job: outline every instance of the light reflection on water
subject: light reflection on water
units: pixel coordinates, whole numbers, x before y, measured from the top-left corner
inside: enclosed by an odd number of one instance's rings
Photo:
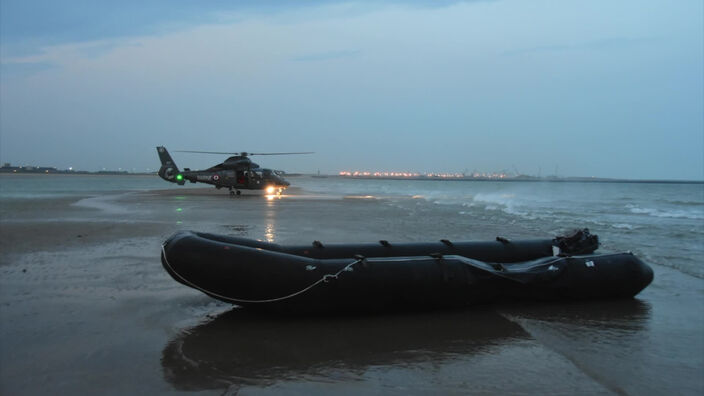
[[[272,243],[274,242],[276,237],[275,232],[275,225],[272,223],[267,223],[265,230],[265,235],[266,241]]]
[[[267,198],[265,214],[265,234],[264,234],[266,241],[271,243],[275,242],[276,238],[276,224],[277,206],[276,202],[272,199]]]
[[[183,330],[166,345],[162,352],[162,363],[165,379],[179,390],[200,390],[236,388],[240,386],[270,386],[287,379],[304,377],[311,382],[327,382],[331,376],[341,376],[355,380],[363,380],[375,371],[393,368],[394,374],[384,375],[384,382],[393,386],[403,385],[419,366],[428,365],[439,368],[449,365],[467,365],[467,381],[472,381],[474,369],[481,369],[480,363],[506,351],[508,347],[532,342],[533,336],[522,325],[523,319],[547,326],[560,326],[565,324],[586,330],[605,347],[616,348],[626,339],[638,339],[650,320],[650,306],[638,299],[603,303],[552,304],[546,309],[530,305],[501,314],[489,309],[427,313],[403,313],[391,315],[314,317],[274,316],[260,315],[236,308],[198,326]],[[513,372],[524,370],[527,362],[503,359],[503,371]],[[560,348],[571,349],[572,345],[564,345]]]

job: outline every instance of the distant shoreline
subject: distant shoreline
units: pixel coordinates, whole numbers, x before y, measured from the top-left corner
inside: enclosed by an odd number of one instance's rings
[[[17,172],[4,170],[0,169],[0,175],[26,175],[43,176],[50,175],[73,176],[158,176],[156,172],[136,172],[136,173],[116,171],[99,171],[95,172],[83,171],[21,171]]]
[[[620,183],[643,184],[704,184],[704,180],[679,180],[657,179],[621,179],[599,178],[577,177],[549,177],[545,178],[529,177],[496,178],[476,177],[427,177],[423,176],[413,177],[403,177],[355,176],[325,175],[296,173],[294,174],[284,174],[283,177],[294,179],[298,177],[313,177],[323,179],[344,179],[367,180],[402,180],[425,181],[470,182],[505,182],[554,183]],[[0,176],[8,175],[37,176],[35,177],[52,176],[141,176],[158,177],[157,173],[150,173],[108,172],[110,171],[88,172],[89,171],[73,172],[56,171],[52,172],[34,172],[30,171],[20,172],[14,172],[0,171]]]
[[[433,181],[466,181],[489,182],[537,182],[560,183],[632,183],[655,184],[704,184],[704,180],[677,180],[655,179],[619,179],[597,178],[566,177],[562,178],[522,178],[518,177],[514,178],[494,178],[454,177],[450,178],[432,177],[395,177],[339,176],[328,176],[333,178],[350,179],[379,180],[410,180]]]

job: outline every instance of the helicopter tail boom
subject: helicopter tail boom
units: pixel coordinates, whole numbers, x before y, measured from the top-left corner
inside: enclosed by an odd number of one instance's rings
[[[157,151],[162,165],[161,166],[157,174],[164,180],[182,185],[185,183],[183,176],[171,157],[167,150],[164,146],[157,146]]]

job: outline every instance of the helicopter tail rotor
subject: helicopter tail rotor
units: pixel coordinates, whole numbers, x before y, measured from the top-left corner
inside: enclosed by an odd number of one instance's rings
[[[157,151],[162,165],[161,166],[157,174],[164,180],[182,185],[186,183],[181,172],[176,165],[168,152],[164,146],[158,146]]]

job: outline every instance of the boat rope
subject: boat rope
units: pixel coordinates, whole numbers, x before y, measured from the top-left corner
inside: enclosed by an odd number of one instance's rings
[[[234,298],[226,296],[210,291],[191,282],[179,274],[175,270],[168,261],[165,250],[165,246],[162,244],[162,255],[164,262],[169,268],[172,273],[178,277],[181,281],[189,286],[201,291],[209,295],[236,303],[249,303],[253,304],[260,303],[270,303],[283,301],[297,296],[306,292],[316,286],[322,283],[327,283],[338,278],[343,272],[352,271],[352,266],[365,260],[364,258],[359,258],[348,264],[340,270],[333,274],[325,274],[318,280],[306,287],[300,290],[285,296],[269,299],[253,300]]]
[[[162,257],[165,264],[169,269],[172,274],[179,278],[181,282],[193,288],[220,299],[230,301],[234,303],[243,303],[252,304],[280,302],[300,295],[310,290],[321,283],[327,283],[333,280],[337,280],[342,273],[353,271],[352,267],[356,264],[366,261],[371,262],[397,262],[418,261],[427,260],[427,258],[421,257],[396,257],[376,258],[368,259],[361,256],[356,256],[355,260],[350,263],[335,273],[331,274],[324,274],[321,278],[302,289],[293,293],[281,297],[266,299],[254,300],[235,298],[222,295],[199,286],[193,283],[182,276],[174,269],[168,261],[165,250],[165,245],[162,245]],[[521,268],[518,273],[528,271],[541,266],[550,265],[569,258],[587,259],[588,258],[600,258],[618,255],[623,253],[612,253],[603,255],[591,256],[552,257],[552,259],[545,262],[540,262],[535,265]],[[444,256],[444,258],[449,258],[458,259],[466,264],[487,269],[485,266],[490,267],[487,263],[461,256]],[[503,267],[501,270],[491,267],[496,275],[505,277],[512,272],[510,268]],[[593,261],[589,261],[585,264],[589,267],[593,267]],[[478,266],[477,262],[483,264]],[[630,251],[625,254],[632,254]]]

